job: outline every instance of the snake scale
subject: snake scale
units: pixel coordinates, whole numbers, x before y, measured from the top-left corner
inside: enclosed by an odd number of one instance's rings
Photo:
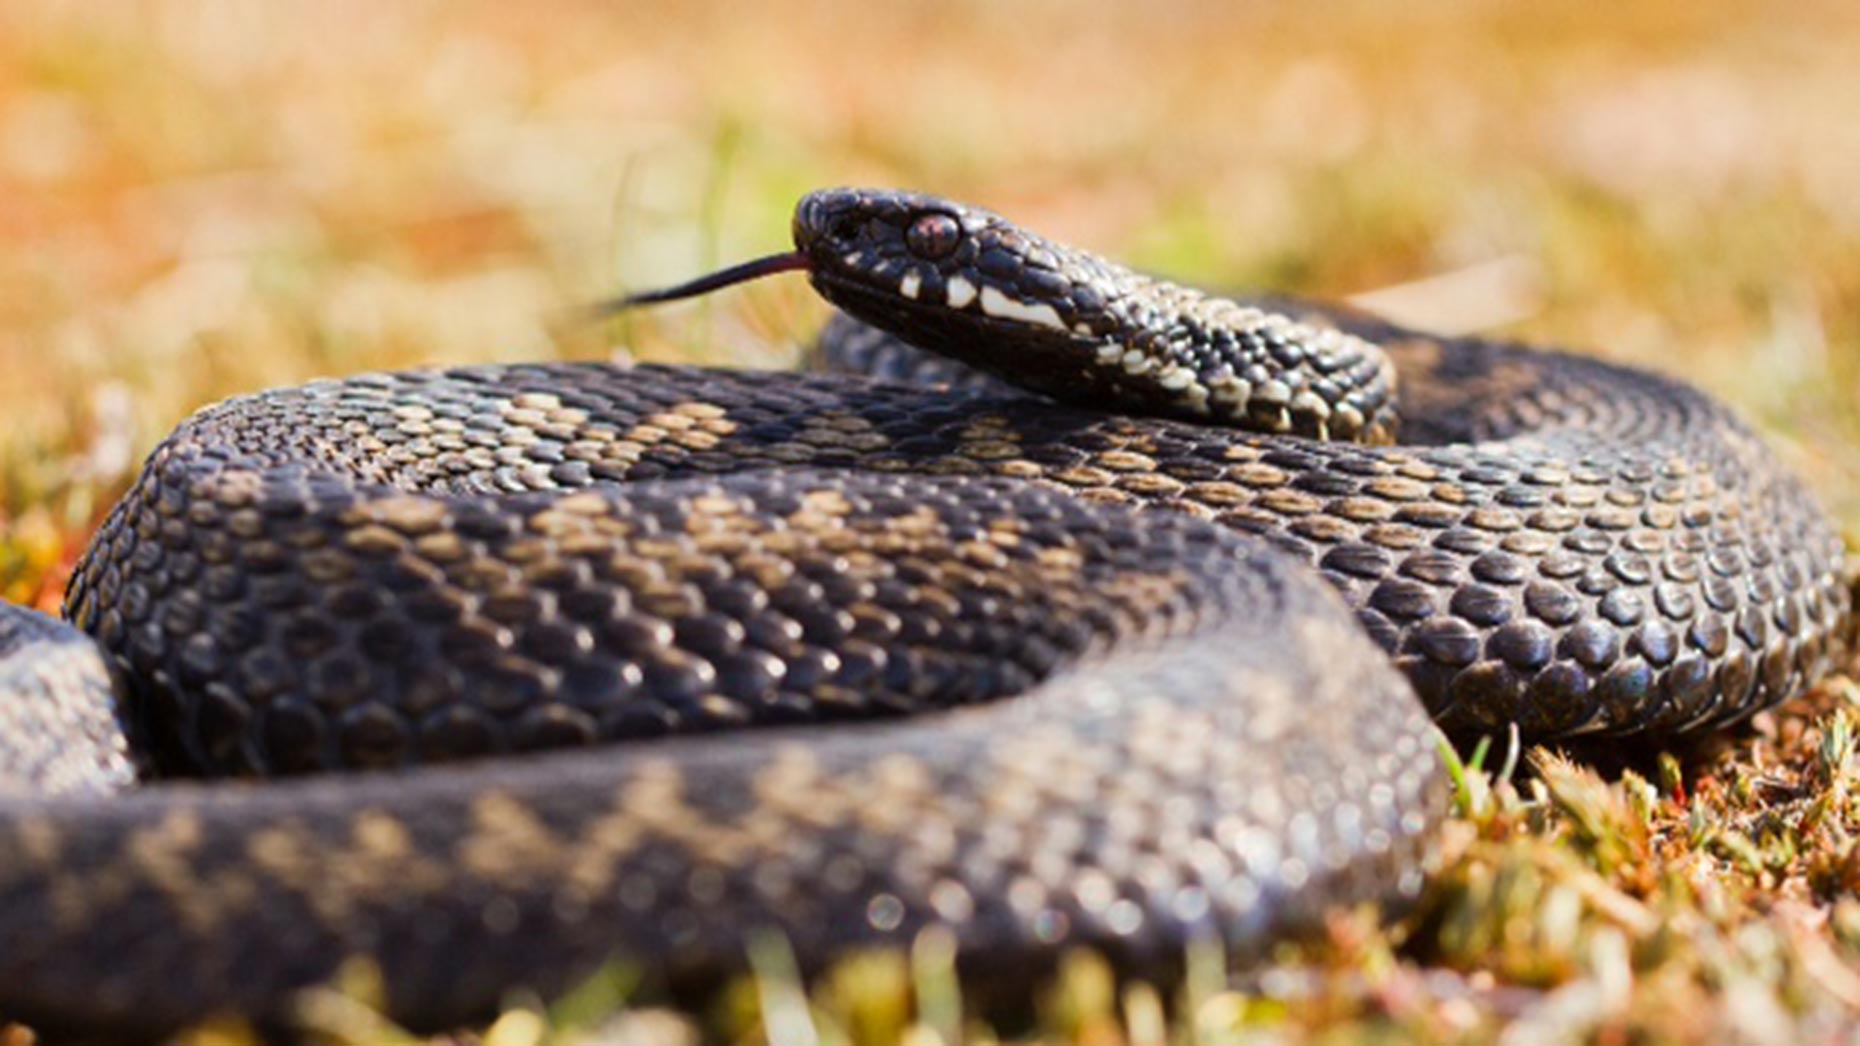
[[[61,621],[0,609],[0,1014],[56,1030],[156,1033],[219,1011],[272,1016],[352,954],[375,960],[394,1016],[424,1028],[480,1016],[516,985],[553,993],[617,955],[678,986],[736,970],[753,933],[779,931],[805,966],[945,925],[976,976],[1022,977],[1077,944],[1100,948],[1128,972],[1164,977],[1198,937],[1245,954],[1342,904],[1415,895],[1447,793],[1429,721],[1462,739],[1515,726],[1527,740],[1629,733],[1659,739],[1731,723],[1803,689],[1850,643],[1852,612],[1834,527],[1730,412],[1679,382],[1548,350],[1418,334],[1334,307],[1209,297],[1043,239],[990,213],[924,195],[837,189],[807,196],[795,212],[796,249],[658,298],[797,267],[838,307],[814,374],[558,364],[366,375],[242,397],[201,410],[156,449],[76,570]]]

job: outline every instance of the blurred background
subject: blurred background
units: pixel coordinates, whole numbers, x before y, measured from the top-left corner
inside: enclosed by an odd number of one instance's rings
[[[152,444],[190,411],[215,398],[320,375],[423,364],[607,357],[786,366],[826,314],[799,278],[767,282],[603,330],[557,331],[563,307],[784,247],[791,203],[808,187],[855,182],[923,188],[997,208],[1050,235],[1205,284],[1353,298],[1413,324],[1542,338],[1686,376],[1728,399],[1766,428],[1851,527],[1860,522],[1860,4],[1684,0],[1628,4],[1081,2],[829,3],[319,2],[0,0],[0,597],[54,607],[71,559]]]

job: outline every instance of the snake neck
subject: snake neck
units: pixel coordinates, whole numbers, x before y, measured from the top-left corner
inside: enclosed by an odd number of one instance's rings
[[[1380,348],[1345,332],[1296,319],[1288,315],[1127,270],[1106,282],[1108,330],[1095,344],[1094,364],[1114,373],[1109,384],[1148,384],[1169,398],[1164,413],[1257,431],[1370,443],[1391,443],[1395,432],[1395,371]]]
[[[878,190],[831,190],[807,196],[795,212],[797,252],[807,255],[814,285],[830,302],[899,338],[1061,401],[1268,432],[1362,442],[1389,442],[1395,432],[1393,365],[1379,348],[1356,336],[1145,275],[1083,250],[1040,237],[995,214],[934,197]]]

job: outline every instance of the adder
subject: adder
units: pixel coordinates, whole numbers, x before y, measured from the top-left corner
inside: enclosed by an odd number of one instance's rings
[[[1411,898],[1422,884],[1446,792],[1433,723],[1458,739],[1515,727],[1526,740],[1634,734],[1657,740],[1727,725],[1798,692],[1840,656],[1853,631],[1839,538],[1816,502],[1731,412],[1682,383],[1560,352],[1413,332],[1346,310],[1287,300],[1222,298],[1139,274],[949,200],[892,191],[811,193],[795,211],[795,250],[626,305],[797,268],[839,309],[820,352],[815,374],[557,363],[368,375],[245,396],[202,409],[157,448],[76,569],[62,621],[0,608],[0,1014],[55,1030],[155,1033],[220,1011],[272,1017],[354,955],[381,969],[391,1014],[423,1028],[480,1016],[516,985],[553,993],[615,957],[683,986],[736,970],[753,934],[779,933],[805,967],[944,925],[977,977],[1025,977],[1076,944],[1101,949],[1130,974],[1168,979],[1194,939],[1245,955],[1342,903]]]

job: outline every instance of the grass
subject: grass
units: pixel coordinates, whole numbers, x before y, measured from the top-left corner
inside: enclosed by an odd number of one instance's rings
[[[1860,96],[1860,9],[1831,0],[1775,8],[1740,0],[1593,6],[1485,3],[1288,5],[912,2],[887,9],[805,0],[746,5],[240,4],[227,0],[125,0],[104,17],[77,0],[0,5],[0,598],[55,609],[71,563],[153,442],[204,401],[319,375],[422,364],[629,356],[733,365],[784,366],[825,313],[797,281],[767,284],[632,322],[616,343],[551,330],[560,307],[777,247],[794,197],[818,183],[907,184],[991,204],[1057,236],[1211,284],[1354,296],[1422,325],[1512,332],[1686,375],[1753,417],[1849,529],[1860,534],[1860,150],[1850,99]],[[1450,854],[1418,919],[1393,928],[1348,912],[1327,937],[1181,1004],[1118,989],[1087,959],[1069,966],[1034,1033],[1074,1041],[1255,1038],[1696,1038],[1850,1034],[1860,1019],[1860,819],[1852,809],[1855,684],[1839,679],[1716,749],[1607,778],[1541,753],[1513,780],[1503,739],[1463,770]],[[862,960],[807,995],[771,971],[701,1019],[613,1004],[619,988],[571,1015],[519,1006],[477,1037],[502,1044],[590,1030],[643,1042],[673,1029],[753,1039],[761,1018],[791,1041],[942,1041],[972,1033],[931,955]],[[370,1038],[361,989],[328,1004],[335,1040]]]

